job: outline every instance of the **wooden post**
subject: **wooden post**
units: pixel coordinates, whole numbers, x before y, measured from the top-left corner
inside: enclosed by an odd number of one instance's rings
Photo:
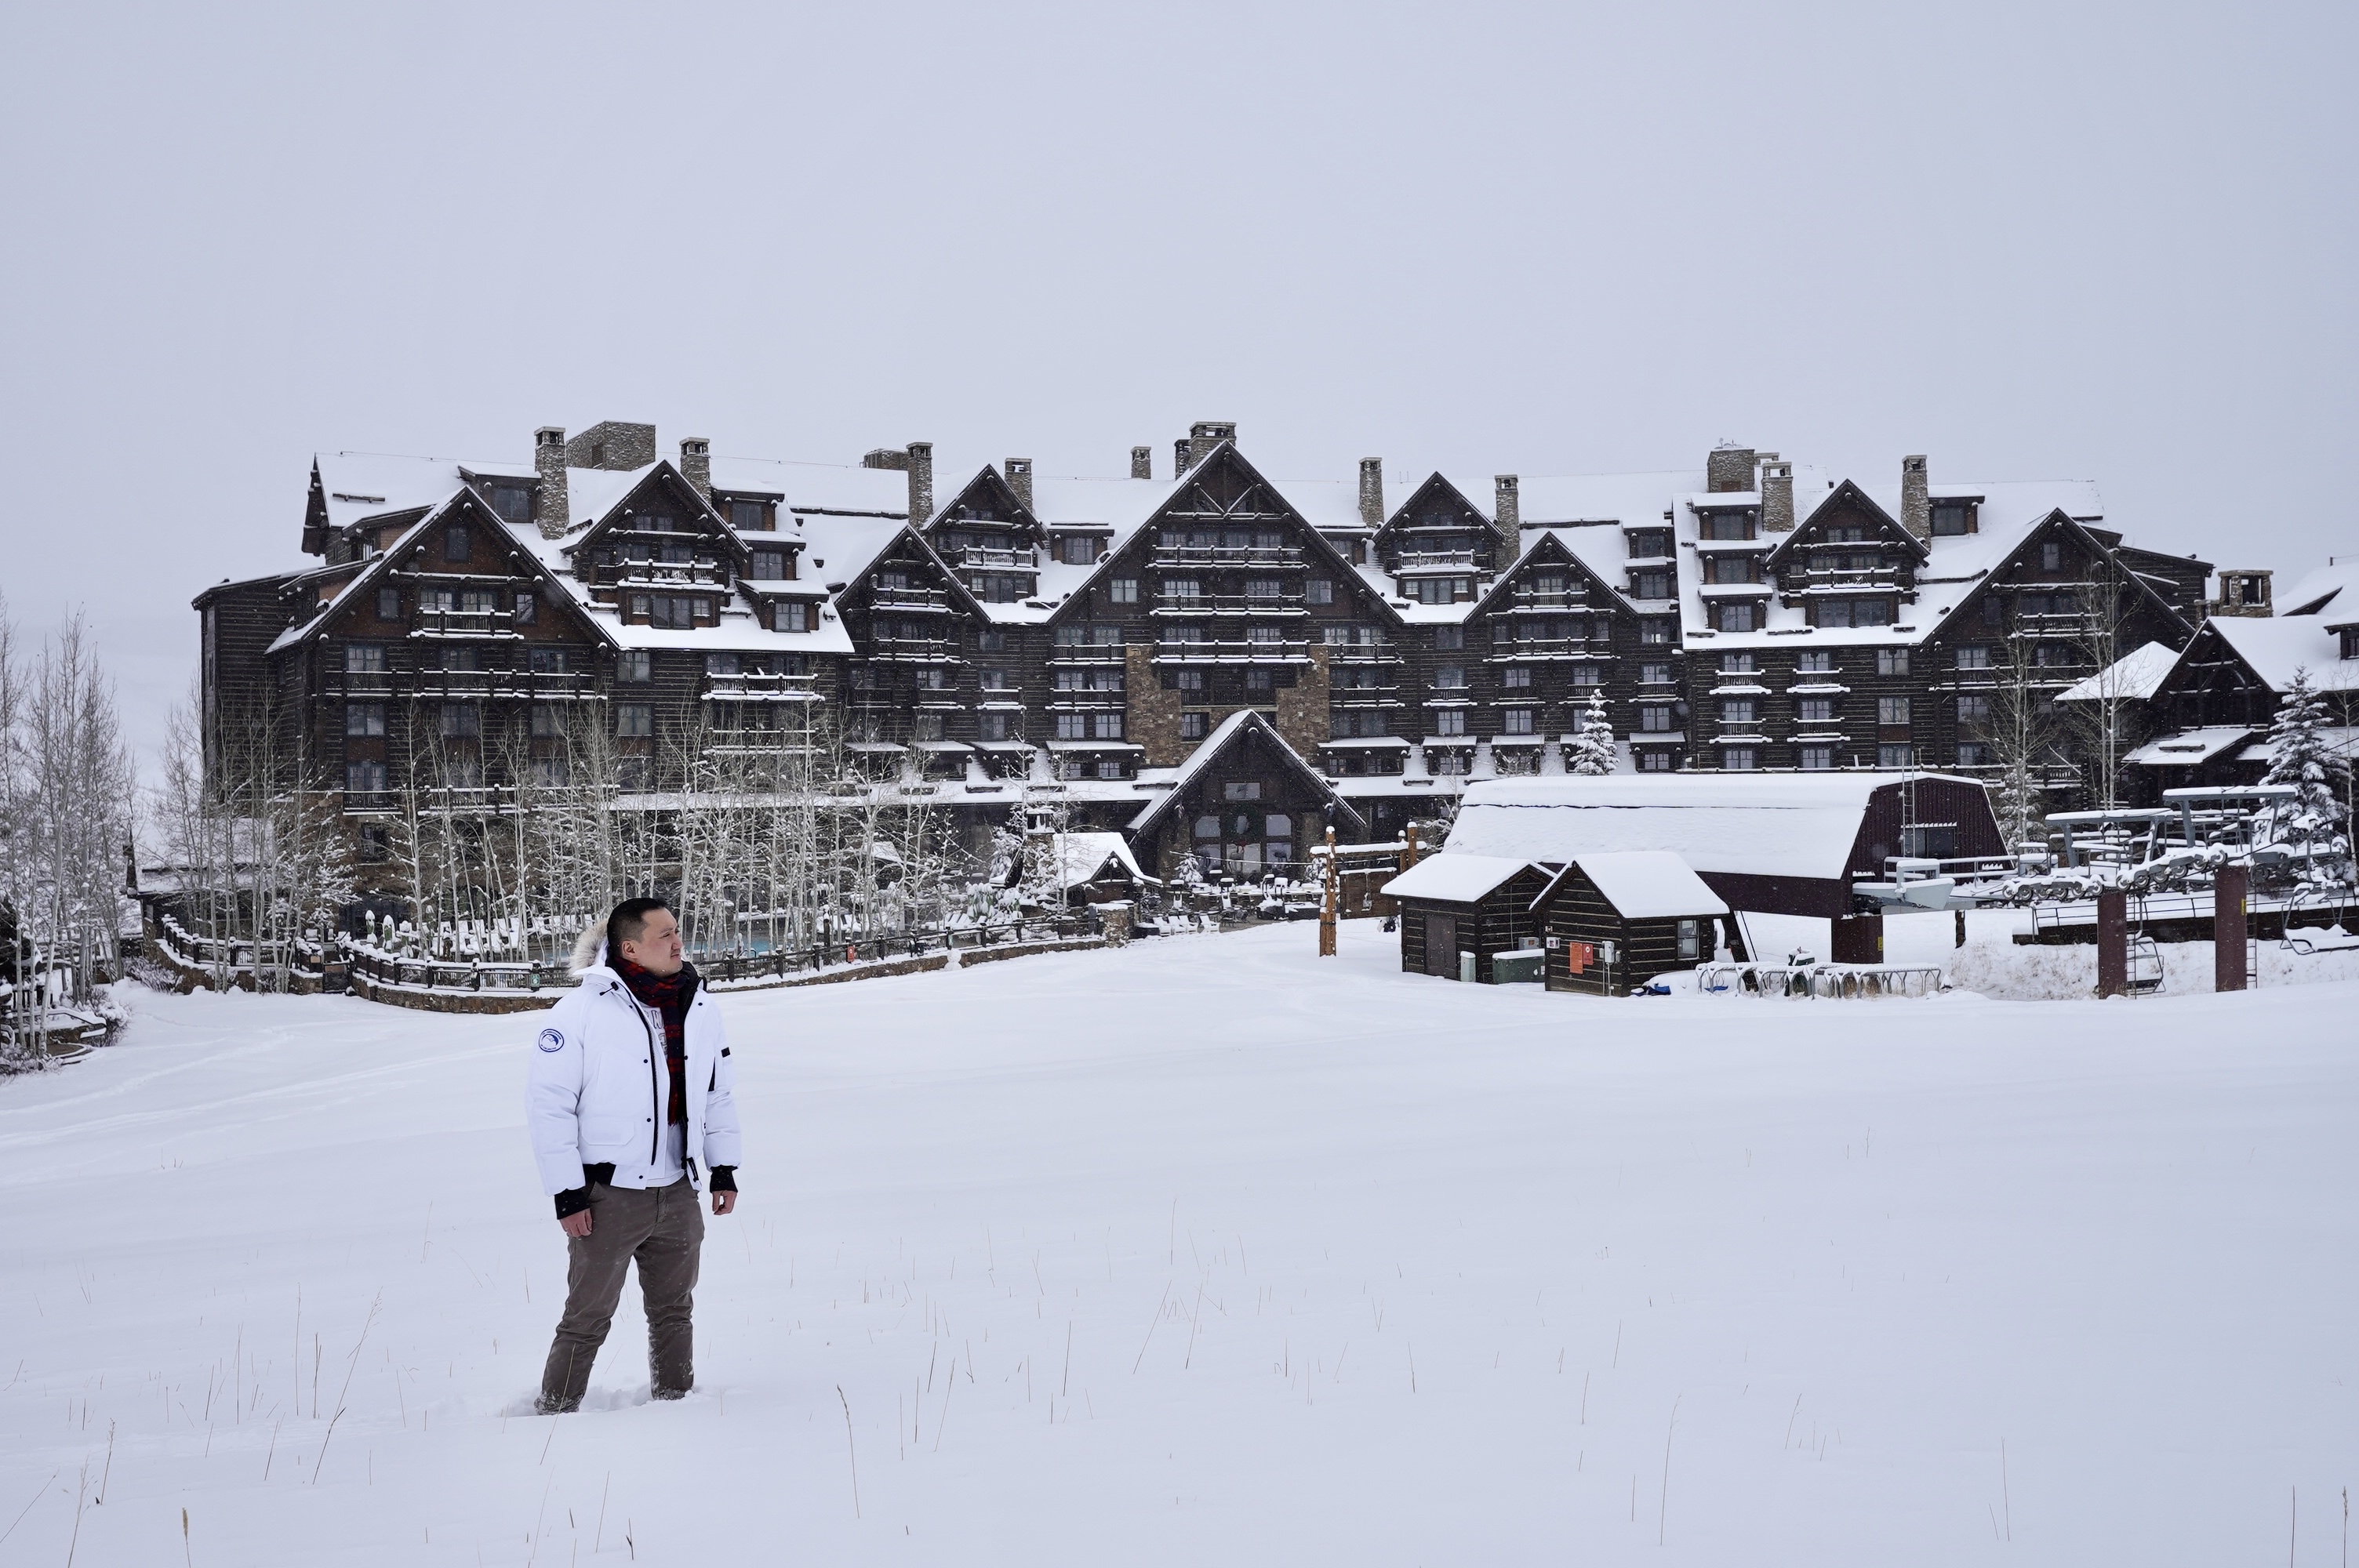
[[[1398,861],[1398,871],[1404,874],[1414,867],[1417,862],[1418,849],[1417,831],[1413,823],[1405,827],[1404,849]]]
[[[1339,914],[1339,872],[1335,834],[1332,824],[1325,831],[1326,860],[1324,881],[1324,894],[1320,931],[1320,957],[1337,956],[1337,925]]]
[[[2126,894],[2120,889],[2101,889],[2096,899],[2097,970],[2097,994],[2102,999],[2127,994],[2127,941]]]
[[[2215,876],[2214,905],[2215,991],[2240,991],[2245,988],[2248,939],[2246,925],[2250,876],[2248,866],[2222,866]]]

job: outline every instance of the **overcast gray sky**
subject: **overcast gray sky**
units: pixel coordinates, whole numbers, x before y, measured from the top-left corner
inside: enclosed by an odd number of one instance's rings
[[[30,630],[86,606],[145,747],[194,667],[193,593],[212,580],[294,568],[309,453],[342,449],[523,459],[534,426],[636,417],[733,454],[852,461],[868,447],[932,438],[951,469],[1028,454],[1043,473],[1121,473],[1132,443],[1169,447],[1190,418],[1235,418],[1246,450],[1273,477],[1346,477],[1356,459],[1531,475],[1690,466],[1723,437],[1888,482],[1902,452],[1928,452],[1935,481],[2081,477],[2101,482],[2113,523],[2150,546],[2292,571],[2359,548],[2353,510],[2355,6],[919,6],[32,5],[10,0],[0,52],[6,241],[0,266],[0,417],[11,473],[0,522],[0,586]]]

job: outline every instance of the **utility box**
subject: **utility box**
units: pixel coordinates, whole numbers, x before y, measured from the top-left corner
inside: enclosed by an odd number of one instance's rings
[[[1495,952],[1491,957],[1492,979],[1495,984],[1541,983],[1544,979],[1546,950],[1537,947]]]
[[[1476,956],[1473,952],[1462,950],[1458,953],[1458,978],[1462,982],[1473,983],[1477,980],[1478,972]]]

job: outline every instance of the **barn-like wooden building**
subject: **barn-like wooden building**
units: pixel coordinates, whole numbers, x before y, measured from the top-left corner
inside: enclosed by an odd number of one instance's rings
[[[1546,949],[1544,977],[1547,989],[1602,995],[1621,995],[1654,976],[1694,967],[1712,958],[1725,932],[1734,946],[1736,929],[1728,906],[1676,853],[1661,850],[1622,850],[1584,854],[1560,868],[1532,901],[1528,914],[1543,927]]]
[[[1485,984],[1495,981],[1495,956],[1530,946],[1541,935],[1532,903],[1549,881],[1549,871],[1518,859],[1445,852],[1432,855],[1386,883],[1383,891],[1397,901],[1400,921],[1403,971],[1452,979],[1470,978]]]

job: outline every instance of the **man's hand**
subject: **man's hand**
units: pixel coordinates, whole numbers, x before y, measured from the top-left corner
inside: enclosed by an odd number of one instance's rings
[[[712,1212],[716,1216],[723,1216],[733,1212],[737,1195],[735,1191],[717,1190],[711,1193]]]
[[[592,1233],[592,1210],[584,1209],[560,1219],[560,1228],[568,1238],[584,1238]]]

